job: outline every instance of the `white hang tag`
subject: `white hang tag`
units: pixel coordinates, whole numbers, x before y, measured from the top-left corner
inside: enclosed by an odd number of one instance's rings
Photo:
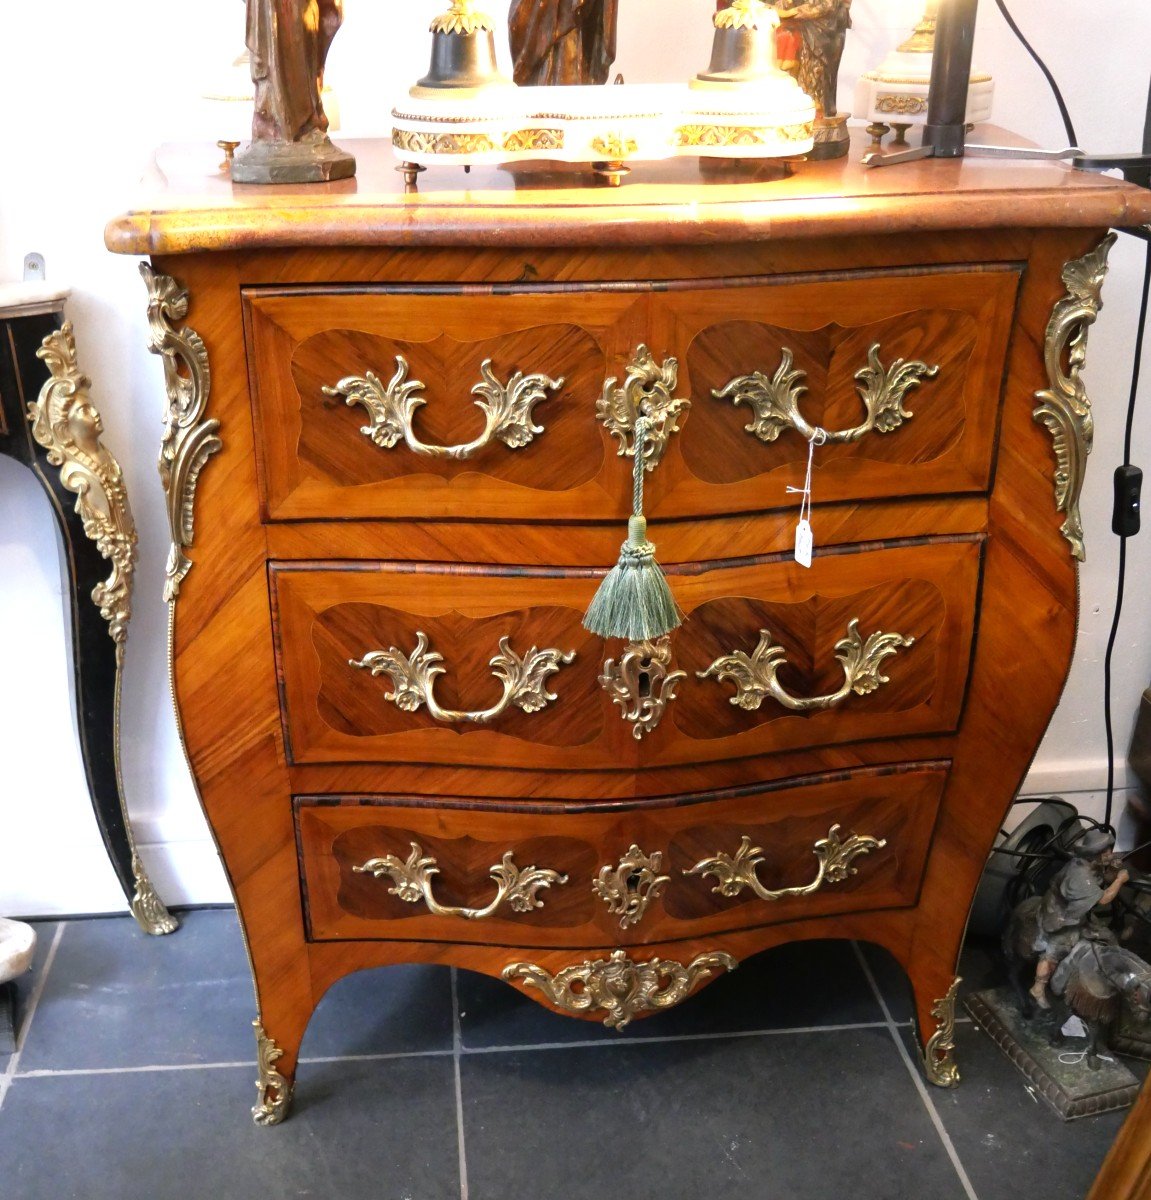
[[[810,521],[812,510],[812,480],[814,453],[815,446],[826,442],[826,433],[818,428],[809,442],[809,449],[805,483],[802,489],[788,487],[788,493],[801,494],[801,502],[795,542],[795,561],[805,568],[811,568],[813,559],[814,539]]]
[[[795,553],[795,559],[802,566],[809,569],[812,565],[814,544],[812,529],[808,520],[801,519],[798,524],[796,532]]]

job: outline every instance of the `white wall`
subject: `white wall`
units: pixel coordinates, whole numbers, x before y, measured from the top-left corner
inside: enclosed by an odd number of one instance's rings
[[[155,462],[162,402],[160,363],[145,352],[143,291],[132,262],[103,251],[102,226],[127,203],[152,148],[161,141],[226,137],[218,106],[201,99],[243,46],[241,0],[120,0],[113,6],[82,0],[0,1],[0,76],[19,106],[6,125],[0,180],[0,280],[18,279],[25,250],[46,254],[50,280],[74,286],[69,314],[106,423],[108,443],[124,466],[141,535],[141,561],[128,657],[124,713],[124,762],[128,800],[145,857],[168,902],[220,902],[228,894],[183,762],[167,700],[161,580],[168,544]],[[0,796],[5,834],[0,840],[0,912],[19,914],[119,910],[121,898],[98,841],[70,723],[70,655],[62,620],[59,554],[45,503],[30,474],[0,458]],[[1082,575],[1083,614],[1079,654],[1066,695],[1031,776],[1034,790],[1076,792],[1095,804],[1106,774],[1101,715],[1101,663],[1111,612],[1117,546],[1109,531],[1111,468],[1119,462],[1131,340],[1136,316],[1140,249],[1124,238],[1115,251],[1105,313],[1093,335],[1088,381],[1096,403],[1098,432],[1084,507],[1090,560]],[[1151,7],[1143,0],[1112,0],[1100,16],[1088,16],[1079,0],[1014,0],[1013,9],[1063,83],[1084,144],[1100,150],[1134,148],[1139,143],[1151,40]],[[428,20],[443,7],[440,0],[346,0],[346,23],[331,55],[329,80],[339,95],[347,135],[386,135],[390,102],[426,68]],[[711,0],[622,0],[620,68],[631,81],[686,78],[707,64]],[[1043,144],[1063,145],[1062,129],[1044,83],[1003,24],[991,0],[984,0],[976,58],[997,76],[997,119]],[[1151,680],[1151,535],[1133,543],[1127,615],[1116,660],[1116,710],[1119,774],[1140,692]],[[922,8],[921,0],[855,0],[855,23],[844,64],[842,98],[848,108],[856,77],[905,36]],[[1137,461],[1151,465],[1151,413],[1139,417]],[[1096,64],[1085,70],[1083,47],[1089,46]]]

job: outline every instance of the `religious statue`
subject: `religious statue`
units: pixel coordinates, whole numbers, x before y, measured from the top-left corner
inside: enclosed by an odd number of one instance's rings
[[[513,0],[509,16],[509,30],[514,66],[514,82],[519,85],[583,84],[605,84],[616,55],[618,0]]]
[[[255,91],[252,141],[235,156],[232,172],[234,182],[277,183],[326,181],[354,175],[355,159],[331,144],[321,97],[326,59],[332,42],[342,23],[342,0],[245,0],[247,11],[246,39]]]
[[[837,117],[837,89],[840,64],[845,47],[846,33],[851,26],[851,0],[804,0],[797,4],[784,0],[774,0],[774,6],[781,22],[796,22],[800,38],[798,81],[804,92],[815,101],[819,117],[827,119]]]

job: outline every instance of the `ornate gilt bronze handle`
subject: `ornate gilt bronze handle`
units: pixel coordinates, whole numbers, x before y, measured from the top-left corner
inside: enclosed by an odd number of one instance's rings
[[[437,902],[432,891],[433,879],[440,871],[435,858],[425,856],[419,843],[411,842],[411,853],[404,862],[395,854],[373,859],[360,866],[353,866],[353,873],[370,874],[378,878],[389,875],[394,885],[387,891],[407,903],[424,903],[433,915],[443,917],[458,917],[468,920],[482,920],[492,917],[505,902],[514,912],[525,913],[543,907],[543,901],[536,896],[539,891],[555,884],[567,884],[567,876],[553,870],[531,866],[522,870],[515,865],[511,851],[504,854],[501,863],[491,867],[490,876],[497,885],[497,894],[485,908],[444,906]]]
[[[667,1009],[684,1001],[702,981],[719,972],[735,970],[738,962],[730,955],[721,951],[702,953],[686,964],[656,957],[644,962],[632,960],[623,949],[613,951],[609,959],[589,960],[563,968],[556,975],[536,964],[525,962],[511,963],[502,970],[503,979],[539,989],[553,1006],[566,1013],[603,1012],[605,1027],[622,1031],[641,1012]]]
[[[657,851],[650,855],[646,854],[634,843],[616,865],[609,864],[602,867],[596,880],[592,884],[593,893],[607,904],[609,913],[620,916],[620,927],[625,930],[639,924],[651,904],[660,897],[665,886],[672,881],[669,876],[661,875],[662,853]]]
[[[665,637],[653,641],[629,642],[620,660],[606,659],[599,683],[622,710],[623,719],[631,723],[633,736],[639,740],[659,726],[669,704],[675,699],[679,683],[687,677],[684,671],[670,671],[672,655],[669,639]]]
[[[826,839],[815,842],[814,850],[819,866],[817,877],[809,885],[773,890],[766,888],[758,877],[758,867],[763,861],[763,848],[753,845],[748,835],[742,837],[740,846],[734,856],[721,852],[684,871],[685,875],[714,876],[718,881],[712,892],[728,898],[735,898],[748,886],[760,899],[771,901],[814,894],[828,884],[841,883],[858,872],[852,864],[856,857],[884,847],[887,841],[866,835],[849,835],[845,841],[839,835],[840,825],[833,825]]]
[[[409,365],[406,358],[396,355],[396,372],[386,387],[373,372],[343,378],[334,388],[326,386],[322,390],[329,396],[343,396],[348,406],[360,405],[369,413],[370,424],[361,428],[361,432],[380,448],[391,449],[402,439],[411,451],[421,456],[439,459],[468,460],[497,438],[513,449],[524,448],[544,429],[534,423],[534,406],[565,385],[563,378],[554,380],[542,374],[526,375],[517,371],[505,386],[493,374],[491,360],[485,360],[480,367],[482,381],[471,390],[478,398],[475,405],[484,413],[485,425],[482,434],[470,442],[453,446],[428,445],[419,440],[412,427],[416,410],[428,402],[416,395],[427,388],[422,382],[408,379]]]
[[[360,660],[348,660],[351,667],[370,671],[373,676],[390,675],[394,690],[384,697],[404,711],[417,712],[425,703],[433,719],[446,723],[488,724],[505,714],[514,705],[529,714],[540,711],[557,698],[546,686],[548,677],[575,659],[575,651],[563,653],[555,649],[538,650],[534,645],[523,659],[513,651],[507,638],[500,639],[500,652],[491,660],[492,674],[503,683],[503,696],[495,706],[479,711],[457,711],[440,708],[434,697],[434,678],[447,672],[441,665],[444,656],[430,650],[427,634],[418,631],[416,647],[409,658],[393,646],[386,651],[373,651]]]
[[[867,414],[863,423],[851,429],[833,432],[809,424],[800,413],[799,403],[808,390],[804,382],[807,373],[793,367],[794,357],[791,349],[783,348],[780,366],[772,379],[759,372],[737,378],[712,394],[718,399],[731,399],[734,404],[748,404],[754,412],[754,420],[744,428],[766,443],[774,442],[785,429],[793,429],[809,442],[855,443],[872,431],[883,434],[893,432],[914,415],[903,407],[908,393],[928,378],[934,378],[941,368],[918,361],[896,360],[889,369],[883,367],[880,358],[881,346],[875,343],[868,352],[869,364],[854,376]]]
[[[841,688],[831,695],[807,698],[794,697],[783,688],[777,677],[779,668],[787,663],[785,648],[772,644],[772,635],[766,630],[761,630],[759,643],[751,656],[741,651],[719,658],[707,670],[696,673],[700,679],[715,678],[720,681],[729,680],[736,684],[736,693],[729,702],[749,711],[757,710],[768,695],[788,710],[799,712],[832,709],[840,705],[853,693],[861,696],[872,693],[890,680],[878,670],[884,659],[915,643],[913,637],[877,632],[862,640],[856,619],[849,623],[848,636],[836,644],[836,658],[844,668],[844,682]]]
[[[674,397],[678,384],[678,360],[670,357],[658,364],[647,346],[640,344],[628,364],[624,383],[618,387],[614,377],[607,380],[597,406],[597,416],[608,432],[620,442],[619,457],[635,457],[634,437],[636,421],[643,416],[648,422],[643,450],[645,470],[653,471],[663,457],[671,436],[679,430],[678,420],[681,414],[690,408],[690,400]]]

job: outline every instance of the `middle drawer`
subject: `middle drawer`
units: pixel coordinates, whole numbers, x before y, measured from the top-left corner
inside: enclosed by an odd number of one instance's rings
[[[669,580],[687,620],[663,646],[637,648],[600,639],[582,628],[582,617],[598,579],[584,570],[363,563],[272,563],[270,571],[288,758],[297,764],[396,762],[554,770],[623,770],[711,761],[862,740],[954,732],[961,714],[971,657],[982,550],[979,536],[822,554],[807,571],[793,561],[761,560],[668,566]]]

